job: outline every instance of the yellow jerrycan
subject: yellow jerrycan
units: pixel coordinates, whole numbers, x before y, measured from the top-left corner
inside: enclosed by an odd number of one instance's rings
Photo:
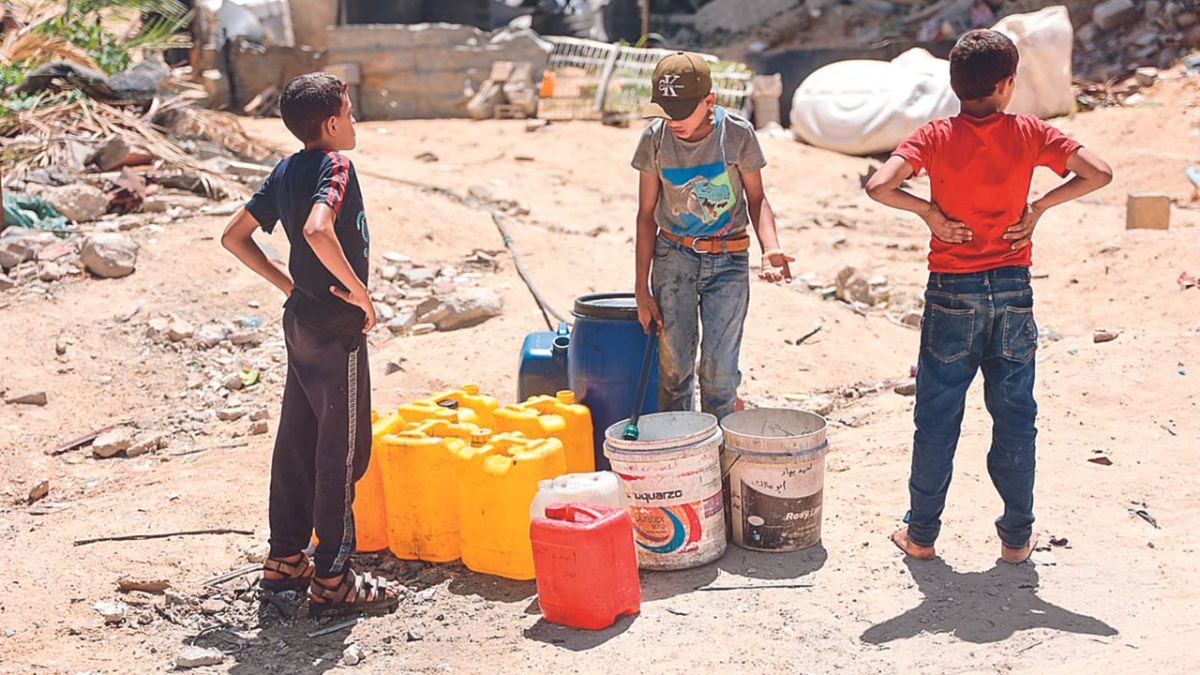
[[[372,409],[372,453],[366,472],[356,483],[353,510],[355,522],[356,548],[357,552],[367,552],[388,549],[387,521],[383,485],[383,474],[379,460],[380,448],[380,439],[383,435],[393,433],[404,427],[405,420],[398,412],[381,417],[376,411]]]
[[[450,422],[460,422],[458,411],[441,406],[429,399],[421,399],[398,406],[398,413],[409,423],[415,423],[430,420],[444,420]]]
[[[493,428],[493,412],[499,405],[495,397],[480,394],[479,386],[468,384],[457,390],[450,390],[437,393],[430,396],[428,400],[436,404],[456,410],[458,414],[458,423],[472,423],[484,428]]]
[[[407,425],[404,430],[382,436],[378,445],[383,477],[383,491],[386,503],[388,547],[400,559],[448,562],[459,558],[461,549],[457,484],[458,454],[473,445],[483,446],[492,433],[471,424],[460,424],[438,419]]]
[[[531,439],[518,432],[494,435],[484,447],[463,449],[459,454],[459,507],[463,564],[473,571],[516,580],[529,580],[535,577],[530,536],[530,508],[540,481],[562,475],[566,470],[563,443],[558,439]]]
[[[558,438],[563,442],[566,458],[566,473],[589,473],[595,470],[593,427],[590,410],[586,406],[576,403],[574,394],[570,391],[561,391],[555,396],[534,396],[523,403],[505,406],[496,410],[494,426],[496,432],[521,432],[530,438]]]

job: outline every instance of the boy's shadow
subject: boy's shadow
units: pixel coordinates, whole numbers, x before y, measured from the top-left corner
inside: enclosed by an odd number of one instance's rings
[[[941,559],[923,562],[906,558],[905,563],[925,598],[919,606],[865,631],[859,639],[877,645],[900,639],[913,637],[921,633],[951,633],[960,639],[975,643],[990,643],[1007,639],[1019,631],[1042,628],[1087,635],[1112,636],[1119,632],[1100,620],[1072,612],[1044,601],[1036,595],[1040,578],[1034,564],[1010,565],[998,561],[996,566],[984,572],[957,573]]]

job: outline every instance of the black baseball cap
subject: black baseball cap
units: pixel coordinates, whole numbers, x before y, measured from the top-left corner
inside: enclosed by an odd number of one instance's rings
[[[712,91],[711,72],[706,60],[697,54],[680,51],[665,57],[657,64],[652,79],[652,99],[643,108],[643,118],[665,118],[675,120],[685,119],[691,115],[702,100]]]

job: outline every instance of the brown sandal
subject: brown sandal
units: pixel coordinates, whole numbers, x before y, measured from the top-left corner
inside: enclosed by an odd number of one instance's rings
[[[307,555],[302,553],[294,560],[290,561],[281,559],[269,558],[265,560],[262,568],[264,572],[271,572],[281,575],[281,578],[269,579],[264,575],[259,581],[259,585],[262,590],[273,593],[288,591],[299,591],[308,587],[315,574],[315,565]]]
[[[391,612],[399,603],[399,596],[396,586],[381,578],[365,573],[360,574],[348,569],[332,586],[314,577],[309,587],[310,616],[316,618],[355,613],[381,614]]]
[[[907,555],[917,560],[926,561],[931,560],[937,556],[934,547],[928,547],[917,544],[909,538],[907,527],[903,527],[892,534],[890,538],[893,543],[902,551]]]
[[[1038,544],[1039,538],[1035,531],[1031,536],[1024,547],[1018,548],[1010,548],[1002,543],[1001,552],[1001,559],[1007,563],[1016,565],[1028,561],[1032,553]]]

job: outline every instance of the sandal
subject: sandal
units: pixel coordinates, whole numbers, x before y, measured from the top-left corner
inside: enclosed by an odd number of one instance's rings
[[[360,574],[348,569],[332,586],[314,576],[309,588],[310,616],[316,618],[355,613],[379,614],[391,612],[399,603],[399,594],[396,586],[381,578],[365,573]]]
[[[314,564],[307,555],[301,553],[293,560],[270,558],[265,559],[262,569],[264,573],[258,584],[262,590],[273,593],[288,591],[299,591],[308,587],[315,574],[316,569]],[[268,578],[264,576],[268,572],[278,574],[280,578]]]
[[[1010,548],[1002,542],[1001,553],[1001,558],[1004,562],[1015,565],[1023,563],[1028,560],[1038,544],[1039,538],[1036,532],[1031,535],[1026,545],[1020,548]]]
[[[908,556],[917,560],[926,561],[931,560],[936,557],[935,549],[931,546],[928,547],[917,544],[910,539],[908,535],[908,528],[904,527],[893,533],[890,538],[894,545]]]

